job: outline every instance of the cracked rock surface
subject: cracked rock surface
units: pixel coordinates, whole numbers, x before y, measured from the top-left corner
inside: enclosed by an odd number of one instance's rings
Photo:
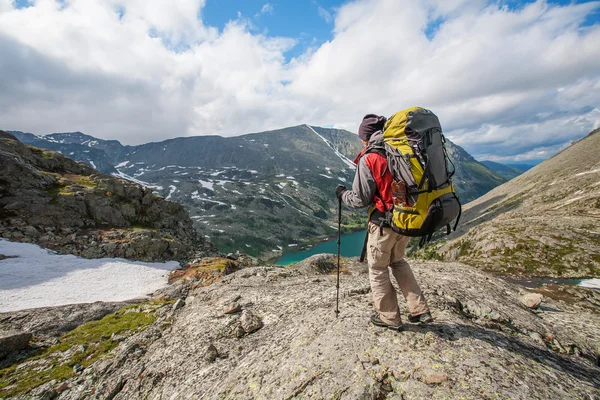
[[[530,310],[518,300],[526,293],[524,289],[462,264],[419,261],[411,263],[431,308],[435,323],[428,325],[412,325],[405,321],[405,331],[396,332],[371,325],[368,318],[372,310],[367,268],[351,258],[344,264],[348,274],[342,275],[339,318],[335,316],[335,275],[317,275],[302,268],[255,267],[238,271],[211,285],[190,291],[182,308],[122,342],[109,357],[92,364],[78,377],[71,378],[67,389],[55,395],[60,399],[100,398],[129,399],[239,399],[333,398],[338,399],[508,398],[515,399],[544,398],[598,398],[600,394],[600,369],[597,365],[600,339],[600,314],[590,309],[546,298],[538,310]],[[234,301],[243,309],[243,313],[223,314]],[[38,388],[33,394],[57,387],[56,381],[52,386]],[[407,310],[401,301],[404,317]]]

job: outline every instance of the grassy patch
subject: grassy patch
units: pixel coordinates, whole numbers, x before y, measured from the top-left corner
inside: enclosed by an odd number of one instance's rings
[[[203,287],[220,280],[228,268],[231,271],[237,269],[237,264],[231,260],[226,258],[214,257],[210,257],[202,260],[202,262],[198,264],[190,264],[184,269],[171,272],[168,279],[169,283],[172,283],[181,280],[188,280],[192,279],[201,282]]]
[[[89,176],[73,174],[65,174],[63,177],[72,181],[76,184],[84,187],[91,188],[97,188],[98,184],[89,177]]]
[[[461,240],[460,243],[459,257],[467,256],[469,255],[471,246],[469,241],[467,240]]]
[[[55,157],[56,153],[57,152],[46,150],[45,150],[32,146],[27,146],[31,152],[43,158],[51,159]]]
[[[108,353],[118,345],[118,341],[113,340],[113,334],[127,334],[131,335],[144,329],[156,320],[155,310],[161,307],[165,302],[153,302],[128,306],[121,309],[117,312],[106,316],[100,320],[88,322],[62,336],[59,343],[47,349],[40,354],[4,369],[0,370],[0,397],[8,397],[27,392],[52,380],[65,380],[74,375],[73,367],[78,364],[87,367]]]

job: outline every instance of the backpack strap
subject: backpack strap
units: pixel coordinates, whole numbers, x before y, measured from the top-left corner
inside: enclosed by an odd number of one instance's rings
[[[363,246],[359,260],[361,263],[365,261],[367,249],[368,240],[369,236],[369,230],[367,226],[367,228]]]
[[[453,192],[454,196],[458,202],[459,206],[459,212],[457,217],[456,220],[453,230],[456,231],[457,227],[461,217],[462,213],[462,206],[459,199],[458,198],[455,192],[454,194]]]

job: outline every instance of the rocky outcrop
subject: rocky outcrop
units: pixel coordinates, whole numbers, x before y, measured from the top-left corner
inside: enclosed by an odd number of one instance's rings
[[[544,302],[534,311],[520,303],[520,299],[526,292],[523,288],[461,264],[418,261],[413,263],[413,268],[431,308],[435,322],[429,325],[414,325],[405,323],[402,333],[374,326],[369,321],[372,306],[366,267],[351,258],[342,266],[347,272],[341,279],[340,315],[336,318],[334,311],[336,298],[335,276],[300,268],[259,267],[243,269],[223,277],[216,283],[190,290],[180,308],[174,310],[173,304],[145,306],[156,320],[143,330],[113,336],[115,343],[105,333],[106,348],[115,347],[109,355],[90,363],[76,354],[88,354],[95,344],[76,345],[73,351],[61,347],[62,354],[71,354],[83,367],[62,380],[50,381],[15,398],[48,394],[60,399],[102,398],[121,399],[162,398],[262,398],[275,399],[310,398],[360,399],[487,398],[595,398],[600,395],[600,370],[598,366],[600,313],[544,295]],[[23,361],[15,371],[26,371],[30,364],[42,361]],[[140,310],[134,308],[120,314],[124,316]],[[403,316],[408,312],[402,304]],[[1,396],[9,389],[0,389]]]
[[[197,235],[187,212],[182,206],[153,194],[152,190],[132,182],[101,174],[85,164],[78,163],[58,153],[23,145],[8,133],[0,132],[0,236],[13,241],[30,242],[64,253],[70,253],[89,258],[116,257],[147,261],[181,260],[186,261],[196,256],[216,253],[213,248]]]
[[[0,359],[6,356],[15,351],[23,350],[27,348],[31,340],[33,335],[31,333],[12,330],[0,330]]]

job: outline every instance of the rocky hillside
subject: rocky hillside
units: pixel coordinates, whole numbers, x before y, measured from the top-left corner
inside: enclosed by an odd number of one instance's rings
[[[129,181],[101,174],[87,165],[73,161],[59,153],[24,145],[10,134],[0,131],[0,236],[14,241],[31,242],[62,253],[74,254],[89,258],[116,257],[148,261],[178,260],[185,261],[194,257],[196,253],[210,252],[211,248],[197,235],[187,212],[182,206],[154,195],[151,190]]]
[[[331,258],[317,256],[291,268],[260,267],[239,270],[208,286],[178,285],[171,288],[170,296],[179,299],[175,303],[165,299],[166,292],[157,293],[153,302],[125,305],[94,305],[25,311],[0,315],[0,325],[22,331],[33,342],[30,348],[11,352],[0,364],[0,397],[12,398],[103,399],[192,398],[217,399],[413,399],[436,398],[489,399],[572,398],[591,399],[600,397],[600,349],[599,312],[600,298],[588,290],[579,289],[595,303],[557,300],[525,292],[523,288],[458,263],[414,262],[414,270],[432,310],[436,323],[423,326],[407,324],[401,333],[370,325],[371,295],[366,267],[352,259],[343,261],[339,318],[335,317],[335,275],[326,274],[334,269]],[[73,325],[100,318],[73,329]],[[57,315],[69,315],[61,318],[48,318]]]
[[[14,132],[21,140],[31,144],[57,150],[76,159],[152,188],[167,199],[177,201],[188,209],[196,225],[221,251],[230,252],[238,250],[255,255],[277,254],[290,245],[310,243],[323,237],[336,234],[336,203],[333,189],[339,184],[351,185],[354,174],[352,161],[362,146],[356,135],[344,130],[323,128],[302,125],[279,130],[226,138],[215,136],[187,137],[134,146],[123,146],[117,141],[105,141],[80,133],[60,133],[43,136]],[[448,142],[449,154],[456,167],[455,183],[460,197],[465,202],[472,200],[502,183],[503,179],[475,160],[460,147]],[[365,222],[364,211],[345,210],[342,228],[347,231],[362,229]]]
[[[600,277],[600,156],[600,130],[596,130],[586,137],[520,176],[493,190],[465,206],[460,229],[450,237],[448,242],[434,244],[423,253],[429,257],[461,261],[501,274],[520,274],[534,276],[573,277]]]

